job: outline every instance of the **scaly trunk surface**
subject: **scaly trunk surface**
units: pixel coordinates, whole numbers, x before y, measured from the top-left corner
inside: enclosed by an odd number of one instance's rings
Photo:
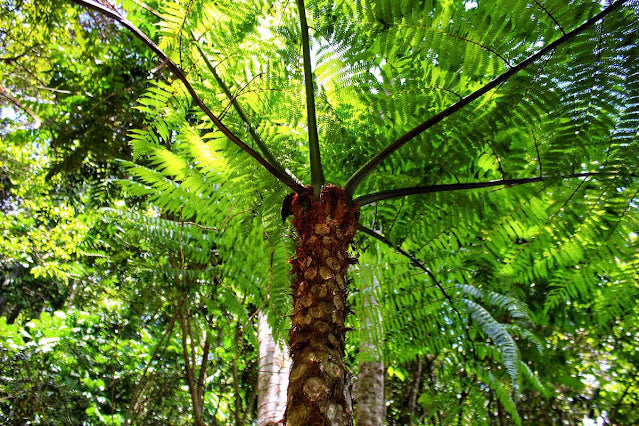
[[[287,352],[278,346],[273,337],[271,329],[266,320],[266,316],[260,311],[258,315],[258,332],[259,354],[257,422],[257,426],[275,426],[280,425],[285,413],[286,403],[286,396],[290,366],[290,359]]]
[[[295,257],[291,260],[293,276],[292,290],[294,307],[290,337],[290,349],[292,365],[289,381],[286,421],[288,426],[325,425],[352,425],[352,413],[350,396],[346,386],[347,372],[344,363],[347,284],[347,271],[350,264],[355,262],[347,253],[356,231],[359,215],[359,207],[348,202],[343,189],[333,186],[324,186],[319,199],[313,199],[311,191],[293,196],[290,206],[293,217],[293,224],[299,234]]]

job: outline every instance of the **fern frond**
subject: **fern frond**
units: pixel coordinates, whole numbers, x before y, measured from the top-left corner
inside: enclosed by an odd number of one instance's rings
[[[546,397],[551,397],[552,393],[547,387],[543,385],[537,376],[530,368],[527,364],[520,360],[519,366],[522,374],[532,386],[536,390]]]
[[[494,292],[490,291],[484,291],[473,286],[469,285],[459,285],[458,287],[463,294],[471,295],[476,298],[481,300],[486,303],[508,312],[513,319],[520,319],[530,321],[529,309],[520,301],[512,297]]]
[[[504,326],[498,322],[480,305],[468,299],[461,300],[466,306],[470,315],[473,320],[485,334],[489,338],[499,347],[504,365],[511,379],[514,388],[519,387],[519,365],[520,359],[517,345]]]
[[[486,383],[495,394],[500,403],[501,403],[506,411],[512,418],[515,423],[519,425],[522,423],[515,404],[510,393],[494,376],[492,372],[488,372],[479,368],[478,373],[478,379]]]

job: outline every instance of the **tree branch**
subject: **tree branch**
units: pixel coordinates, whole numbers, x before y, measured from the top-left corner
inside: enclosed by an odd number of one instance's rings
[[[160,19],[164,19],[164,18],[159,12],[140,0],[132,0],[132,2],[144,9],[155,16]]]
[[[18,108],[26,113],[33,121],[36,129],[40,127],[41,121],[37,115],[33,111],[27,107],[21,104],[19,100],[12,96],[8,94],[4,88],[0,86],[0,95],[10,101],[14,105]]]
[[[344,186],[348,196],[352,196],[359,185],[379,164],[405,144],[451,115],[455,113],[470,103],[509,79],[514,75],[539,59],[584,31],[627,2],[629,0],[618,0],[608,7],[576,28],[525,59],[471,94],[466,96],[457,102],[405,133],[368,161],[349,178]]]
[[[28,47],[21,53],[17,54],[13,56],[5,57],[0,57],[0,62],[4,62],[8,64],[12,64],[12,63],[17,61],[27,55],[30,51],[34,50],[38,47],[42,47],[41,46],[40,42],[35,44]]]
[[[77,4],[94,10],[115,20],[131,32],[159,57],[161,62],[166,63],[167,68],[183,83],[193,100],[204,113],[225,136],[243,150],[256,160],[277,179],[288,186],[296,192],[302,192],[305,190],[304,186],[296,182],[289,176],[283,174],[257,152],[246,144],[221,122],[217,116],[206,106],[193,87],[180,67],[176,64],[145,34],[138,28],[114,10],[109,9],[93,0],[70,0]]]
[[[325,182],[321,161],[317,128],[317,122],[315,106],[314,87],[313,74],[311,65],[310,46],[304,2],[304,0],[297,0],[297,5],[299,13],[302,42],[303,60],[307,113],[311,178],[311,184],[314,196],[319,197],[320,191]]]
[[[182,341],[183,357],[185,365],[185,374],[192,401],[194,420],[195,426],[204,426],[202,419],[202,404],[200,399],[196,381],[195,372],[196,366],[194,362],[195,342],[192,335],[190,323],[190,313],[185,317],[183,310],[180,310],[178,317],[182,331]],[[191,350],[189,351],[187,340],[187,334],[189,337],[191,345]],[[189,361],[189,352],[191,352],[191,361]]]
[[[208,360],[210,348],[210,337],[207,329],[205,332],[205,341],[203,351],[203,353],[200,364],[200,369],[198,375],[197,382],[198,400],[203,402],[205,388],[204,383],[206,377],[206,373],[208,365]]]
[[[503,179],[479,182],[431,185],[419,186],[395,189],[377,192],[360,196],[354,199],[362,206],[379,201],[413,195],[438,192],[446,192],[462,190],[483,188],[504,185],[508,186],[519,185],[555,179],[562,179],[577,178],[593,176],[614,176],[614,174],[593,172],[588,172],[552,177],[554,176],[539,176],[530,178],[508,179]]]

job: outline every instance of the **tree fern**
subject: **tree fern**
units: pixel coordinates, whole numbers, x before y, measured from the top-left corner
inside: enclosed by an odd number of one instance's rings
[[[417,273],[388,252],[383,264],[393,272],[380,279],[386,353],[411,356],[449,346],[465,354],[473,352],[468,319],[495,343],[515,388],[520,373],[519,350],[507,327],[478,302],[492,305],[515,320],[510,330],[520,334],[528,312],[515,302],[534,285],[550,287],[546,309],[558,309],[566,300],[591,301],[600,287],[616,288],[595,270],[614,276],[632,257],[636,209],[636,52],[637,10],[634,2],[620,0],[612,3],[506,0],[492,3],[363,1],[334,3],[318,0],[305,2],[182,2],[164,6],[157,46],[116,12],[89,0],[75,0],[117,19],[154,51],[183,86],[157,84],[140,105],[149,115],[149,128],[133,136],[137,157],[129,169],[139,182],[127,184],[134,194],[149,196],[165,210],[213,228],[221,226],[219,247],[231,247],[250,235],[260,247],[269,247],[268,238],[258,239],[260,219],[279,241],[278,208],[288,186],[295,194],[286,198],[282,216],[292,213],[298,234],[295,243],[292,333],[293,370],[288,418],[299,424],[314,416],[328,416],[329,405],[337,423],[350,423],[343,387],[343,313],[346,295],[347,248],[358,224],[371,237],[389,246],[422,271]],[[250,258],[243,262],[228,256],[229,281],[256,296],[263,293],[247,285],[259,276]],[[322,353],[338,366],[335,378],[318,373],[307,348],[319,346],[318,338],[326,340]],[[520,421],[501,380],[489,373],[481,376],[516,422]],[[318,289],[325,284],[337,295],[329,303]],[[329,388],[334,389],[335,406],[325,404]],[[308,114],[306,121],[300,107],[305,96]],[[275,250],[268,259],[259,259],[272,267]],[[321,187],[325,180],[344,185]],[[199,158],[203,150],[212,156],[205,161]],[[224,163],[226,171],[213,171]]]

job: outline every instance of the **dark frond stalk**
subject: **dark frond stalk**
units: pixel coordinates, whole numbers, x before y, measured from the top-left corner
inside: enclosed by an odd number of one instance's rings
[[[91,0],[70,0],[77,4],[94,10],[115,20],[130,31],[150,49],[156,54],[163,64],[183,83],[193,100],[204,113],[225,136],[257,161],[277,179],[288,186],[296,192],[300,192],[304,191],[304,187],[287,174],[282,174],[279,170],[253,149],[245,143],[221,122],[219,118],[206,106],[193,87],[180,67],[176,64],[145,34],[138,28],[122,16],[115,10],[109,9],[95,1]]]
[[[311,174],[311,184],[314,197],[319,197],[321,189],[325,182],[322,166],[319,145],[315,104],[314,89],[314,82],[311,64],[310,45],[304,0],[297,0],[297,5],[299,13],[302,42],[303,60],[305,87],[306,96],[309,145],[310,164]]]
[[[379,164],[405,144],[478,98],[506,81],[519,72],[584,31],[627,2],[629,0],[618,0],[593,17],[589,19],[579,26],[525,59],[479,89],[413,128],[390,144],[363,165],[346,181],[345,188],[347,195],[351,198],[359,185]]]
[[[319,198],[313,197],[310,189],[304,194],[294,194],[291,204],[293,223],[298,235],[295,257],[291,259],[293,278],[292,286],[293,308],[292,325],[289,342],[292,364],[289,381],[286,415],[287,426],[325,425],[344,426],[352,425],[351,397],[347,385],[347,371],[344,362],[347,306],[347,269],[354,261],[348,254],[348,249],[356,232],[359,215],[359,206],[348,201],[343,190],[331,185],[323,187]]]
[[[251,136],[251,137],[260,150],[264,158],[271,164],[281,173],[285,175],[289,174],[271,153],[266,144],[257,132],[255,125],[251,122],[237,100],[228,87],[221,78],[201,47],[199,43],[195,43],[196,48],[211,73],[222,90],[229,100],[240,118],[246,125]],[[299,182],[294,176],[290,176],[295,180]],[[191,38],[195,41],[195,36]]]
[[[550,13],[546,7],[537,0],[533,0],[538,7],[543,10],[546,15],[550,18],[563,34],[566,34],[564,29],[552,14]]]
[[[556,176],[540,176],[528,178],[508,179],[503,179],[479,182],[431,185],[419,186],[403,188],[377,192],[360,196],[355,199],[361,206],[384,200],[422,194],[440,192],[446,192],[462,190],[475,189],[498,186],[512,186],[551,180],[552,179],[566,179],[587,177],[594,176],[614,176],[613,174],[593,172]]]

